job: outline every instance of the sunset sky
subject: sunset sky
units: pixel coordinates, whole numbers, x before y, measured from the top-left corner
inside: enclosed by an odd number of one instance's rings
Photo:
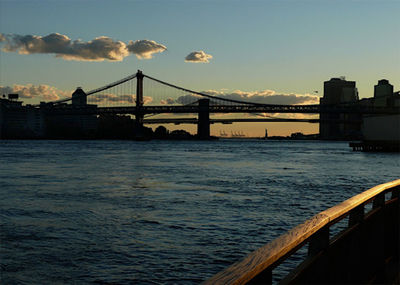
[[[394,85],[395,90],[400,90],[400,0],[362,1],[311,0],[285,1],[226,1],[222,0],[202,1],[63,1],[0,1],[0,84],[2,93],[18,92],[25,96],[24,102],[47,101],[58,97],[69,96],[78,85],[88,90],[105,85],[134,73],[139,69],[151,76],[193,90],[232,93],[265,98],[271,96],[296,103],[295,99],[310,98],[316,102],[323,93],[323,82],[333,77],[344,76],[349,80],[356,80],[360,98],[373,97],[373,87],[379,79],[386,78]],[[267,127],[270,135],[288,135],[292,132],[317,133],[318,124],[288,123],[254,123],[250,124],[212,125],[212,133],[239,131],[251,136],[262,136]]]

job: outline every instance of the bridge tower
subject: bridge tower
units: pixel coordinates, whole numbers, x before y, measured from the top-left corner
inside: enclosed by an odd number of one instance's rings
[[[136,75],[137,81],[136,100],[136,112],[135,116],[136,120],[136,131],[140,134],[143,128],[143,119],[144,117],[142,109],[143,105],[143,80],[144,76],[142,72],[143,71],[138,70]]]
[[[204,139],[202,140],[210,139],[210,126],[209,109],[209,105],[210,99],[201,99],[197,102],[199,102],[198,124],[198,129],[197,133],[199,139]]]

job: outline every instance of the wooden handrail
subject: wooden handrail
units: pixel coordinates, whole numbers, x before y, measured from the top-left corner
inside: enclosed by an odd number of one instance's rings
[[[349,215],[352,210],[364,205],[379,195],[391,191],[395,188],[400,186],[400,179],[376,186],[341,203],[333,207],[321,212],[269,243],[251,253],[241,261],[235,263],[226,269],[218,273],[202,284],[245,284],[260,274],[266,271],[271,270],[292,253],[312,238],[314,234],[326,226],[340,220]]]

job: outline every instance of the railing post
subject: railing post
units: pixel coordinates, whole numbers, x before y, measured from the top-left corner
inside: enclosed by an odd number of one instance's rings
[[[247,284],[252,285],[268,284],[272,284],[272,269],[266,269],[248,282]]]
[[[308,248],[308,256],[313,256],[317,254],[329,246],[329,228],[330,227],[326,226],[320,230],[311,237]]]
[[[360,277],[361,279],[363,269],[361,265],[365,255],[364,248],[365,250],[365,243],[362,223],[364,219],[364,205],[362,204],[350,211],[348,223],[348,227],[352,232],[350,240],[349,240],[347,260],[346,261],[348,269],[347,276],[345,281],[349,283],[361,283]]]
[[[356,225],[358,223],[362,222],[362,221],[364,218],[364,205],[361,205],[357,207],[350,212],[349,221],[349,227]]]
[[[373,201],[373,209],[378,209],[376,208],[383,207],[385,204],[385,195],[386,194],[382,193],[378,195],[377,195]]]

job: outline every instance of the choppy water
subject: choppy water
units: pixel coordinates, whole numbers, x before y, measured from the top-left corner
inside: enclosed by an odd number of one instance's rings
[[[0,256],[2,284],[72,284],[95,283],[130,284],[189,284],[201,282],[287,230],[317,213],[375,185],[397,179],[400,172],[400,158],[399,154],[353,152],[345,142],[290,142],[238,140],[224,140],[211,142],[159,141],[143,142],[121,141],[0,141]]]

